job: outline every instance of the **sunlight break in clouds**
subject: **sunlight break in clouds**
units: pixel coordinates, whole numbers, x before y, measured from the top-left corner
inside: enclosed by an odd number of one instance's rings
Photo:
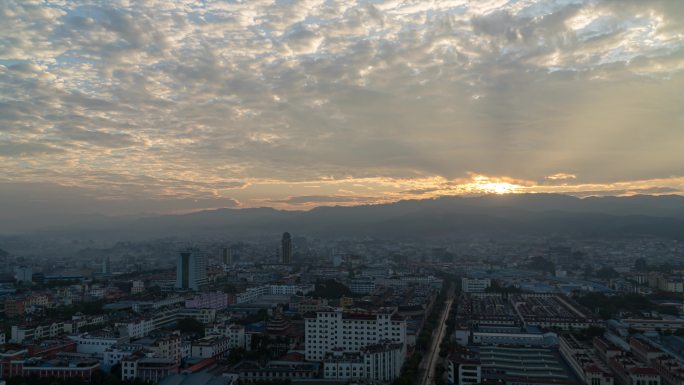
[[[8,209],[40,210],[24,203],[28,195],[58,205],[64,191],[81,198],[74,212],[116,214],[183,211],[219,207],[253,207],[308,208],[320,205],[348,205],[466,194],[540,192],[607,195],[683,193],[684,59],[684,2],[667,0],[445,1],[258,1],[42,1],[6,0],[0,6],[0,182],[7,193],[2,197]]]

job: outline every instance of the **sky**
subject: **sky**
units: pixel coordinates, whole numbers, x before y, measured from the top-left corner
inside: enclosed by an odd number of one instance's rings
[[[264,207],[306,209],[320,205],[349,205],[483,193],[550,192],[578,195],[684,194],[684,0],[536,0],[212,1],[66,1],[3,0],[0,4],[0,208],[6,221],[46,212],[116,215],[183,212],[224,207]]]

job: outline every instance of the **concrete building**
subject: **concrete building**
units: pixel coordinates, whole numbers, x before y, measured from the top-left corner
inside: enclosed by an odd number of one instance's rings
[[[346,312],[339,308],[331,311],[320,311],[313,315],[306,317],[305,322],[305,356],[307,361],[323,361],[327,353],[336,351],[347,352],[361,352],[364,348],[387,340],[404,345],[406,344],[406,320],[396,314],[396,309],[385,308],[377,312]]]
[[[655,369],[647,366],[639,362],[632,357],[627,355],[612,357],[608,362],[608,364],[615,374],[618,385],[660,385],[661,381],[661,377]]]
[[[14,325],[11,328],[11,337],[10,342],[15,343],[23,343],[27,341],[38,340],[57,337],[65,333],[65,322],[53,322],[46,324],[40,325],[33,327]]]
[[[231,342],[230,338],[218,335],[210,335],[194,341],[191,343],[191,357],[196,358],[213,358],[225,356],[231,348]]]
[[[558,335],[553,332],[543,332],[538,328],[532,327],[524,328],[516,327],[479,325],[475,330],[471,331],[472,343],[479,345],[515,345],[538,346],[558,346]]]
[[[126,357],[121,360],[122,367],[121,374],[122,381],[132,381],[136,379],[155,384],[170,374],[178,372],[178,365],[173,359],[163,358],[147,357],[139,353]]]
[[[478,355],[465,348],[457,348],[447,356],[447,368],[446,372],[447,376],[447,380],[450,385],[474,385],[482,382],[482,367]]]
[[[614,385],[614,377],[606,365],[595,355],[590,347],[582,344],[573,336],[569,334],[560,337],[559,346],[559,352],[575,373],[585,384],[592,385]]]
[[[462,277],[462,291],[466,293],[479,292],[483,292],[491,286],[491,278],[474,278]]]
[[[30,285],[32,283],[32,279],[33,271],[31,267],[24,266],[20,266],[20,267],[15,268],[15,273],[14,277],[18,284],[28,284]]]
[[[224,265],[228,266],[233,264],[232,251],[231,249],[227,247],[223,247],[221,250],[221,260]]]
[[[143,292],[144,292],[145,288],[144,282],[140,280],[134,280],[133,282],[132,280],[131,294],[139,294]]]
[[[106,350],[116,344],[121,344],[129,342],[129,338],[125,336],[122,336],[117,333],[111,333],[100,332],[92,334],[86,333],[80,335],[70,336],[68,337],[77,344],[76,352],[81,353],[103,355]]]
[[[11,361],[9,369],[9,375],[5,378],[18,376],[44,378],[77,379],[89,382],[96,371],[99,370],[100,364],[98,360],[90,358],[76,359],[59,356],[53,359],[29,358]]]
[[[122,343],[124,344],[117,344],[107,347],[103,353],[102,358],[102,362],[101,366],[104,371],[110,371],[113,366],[119,364],[124,358],[132,355],[140,351],[140,345]]]
[[[370,277],[366,277],[365,276],[354,278],[349,280],[349,288],[352,293],[359,294],[368,294],[372,292],[375,288],[374,278]]]
[[[315,290],[315,285],[262,285],[248,288],[243,292],[236,295],[236,304],[242,304],[256,302],[264,296],[269,295],[274,295],[291,296],[300,294],[305,295]]]
[[[281,244],[281,255],[283,264],[290,264],[292,261],[292,255],[293,251],[291,235],[287,232],[285,232],[282,237]]]
[[[242,361],[231,368],[226,374],[237,375],[240,381],[248,383],[258,381],[290,380],[292,381],[314,379],[318,375],[320,368],[319,363],[282,361],[270,361],[264,365],[251,361]]]
[[[243,325],[233,324],[227,324],[215,324],[205,328],[205,335],[216,335],[226,337],[229,339],[228,345],[230,349],[241,348],[249,350],[250,346],[246,343],[250,340],[246,337],[245,328]]]
[[[192,298],[185,300],[185,308],[202,308],[221,309],[225,309],[228,305],[228,294],[221,292],[212,292],[210,293],[202,293],[197,295]]]
[[[176,281],[175,288],[181,290],[190,290],[197,291],[204,285],[208,283],[207,274],[208,261],[206,255],[197,249],[187,249],[180,252],[177,258],[176,269]]]
[[[102,266],[101,273],[104,275],[111,275],[111,265],[110,258],[111,257],[107,256],[103,258],[102,262]]]
[[[401,343],[393,343],[389,341],[383,341],[383,342],[365,347],[359,353],[347,353],[337,350],[326,354],[323,363],[323,376],[325,379],[350,381],[361,380],[388,383],[400,376],[402,367],[406,358],[405,345]]]

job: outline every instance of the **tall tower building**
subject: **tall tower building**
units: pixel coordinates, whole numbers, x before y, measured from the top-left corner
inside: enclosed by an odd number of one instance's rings
[[[285,232],[282,237],[281,245],[282,251],[281,250],[282,262],[284,264],[290,264],[292,255],[292,244],[291,235],[287,232]]]
[[[225,265],[230,265],[233,263],[232,260],[232,251],[231,249],[227,247],[223,247],[222,250],[222,263]]]
[[[108,256],[106,256],[102,261],[102,274],[104,274],[106,275],[111,273],[110,257]]]
[[[189,249],[181,250],[177,258],[176,277],[175,289],[198,291],[200,287],[208,282],[207,275],[207,269],[208,263],[206,255],[197,249]]]

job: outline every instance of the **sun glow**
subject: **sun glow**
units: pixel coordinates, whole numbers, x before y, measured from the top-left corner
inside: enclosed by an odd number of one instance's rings
[[[483,175],[476,175],[472,178],[472,182],[467,184],[467,189],[471,192],[475,193],[494,194],[500,195],[520,192],[523,187],[522,185],[512,183],[497,179],[493,179]]]

